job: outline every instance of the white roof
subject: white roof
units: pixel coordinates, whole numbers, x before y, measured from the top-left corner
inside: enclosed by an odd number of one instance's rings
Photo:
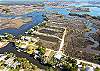
[[[7,56],[2,56],[1,58],[0,56],[0,61],[5,59]]]
[[[28,47],[25,45],[21,45],[20,49],[21,48],[23,48],[24,49]]]
[[[17,65],[19,65],[21,64],[17,61],[10,66],[15,68],[13,69],[15,69]]]
[[[54,57],[60,60],[62,56],[62,53],[61,52],[57,52]]]
[[[93,67],[87,66],[86,69],[86,71],[94,71],[94,68]]]
[[[12,65],[14,61],[12,61],[16,58],[13,57],[8,59],[5,61],[5,65],[6,63],[9,67],[10,66]]]
[[[0,54],[0,56],[4,56],[4,54]]]
[[[36,55],[37,54],[40,52],[37,50],[34,51]]]
[[[35,59],[40,56],[36,55],[34,57]]]
[[[6,37],[4,35],[0,35],[0,37]]]
[[[83,67],[81,66],[83,65],[78,65],[79,68]]]
[[[13,57],[8,59],[5,61],[5,65],[6,64],[12,63],[15,58]]]

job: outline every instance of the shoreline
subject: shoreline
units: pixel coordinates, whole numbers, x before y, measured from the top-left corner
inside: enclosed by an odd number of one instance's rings
[[[44,14],[41,12],[31,12],[33,13],[29,13],[21,16],[24,17],[29,17],[30,18],[31,17],[32,18],[32,22],[29,22],[24,24],[18,28],[16,29],[17,28],[11,29],[2,29],[0,30],[0,34],[7,33],[5,32],[15,35],[24,34],[27,30],[32,28],[32,26],[35,26],[42,22],[43,22],[44,17],[42,15]],[[12,15],[11,17],[13,17]],[[38,17],[39,15],[39,19]],[[15,16],[15,18],[16,18],[16,17]]]

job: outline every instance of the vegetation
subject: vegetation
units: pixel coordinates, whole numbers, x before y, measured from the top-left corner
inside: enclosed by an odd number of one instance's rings
[[[2,39],[2,37],[0,37],[0,42]]]
[[[83,14],[83,15],[73,13],[69,13],[70,16],[75,16],[84,17],[85,19],[86,16],[90,16],[94,19],[96,19],[100,20],[100,16],[92,16],[87,14]]]
[[[68,55],[73,57],[74,56],[80,58],[87,58],[85,57],[87,53],[80,51],[76,50],[75,48],[79,47],[83,47],[85,42],[83,35],[84,34],[83,29],[82,31],[74,29],[72,29],[71,32],[68,33],[69,34],[71,33],[71,37],[66,36],[65,38],[65,47],[69,47],[67,48],[65,48],[66,53],[67,51],[66,56],[68,52]],[[43,65],[46,65],[47,63],[48,68],[47,67],[46,71],[58,71],[57,67],[62,69],[64,71],[77,71],[78,68],[76,64],[77,64],[77,61],[76,60],[69,57],[63,56],[61,59],[61,60],[56,59],[54,56],[55,55],[51,56],[49,61],[46,62],[46,64]],[[34,48],[33,44],[32,43],[34,42],[29,42],[23,43],[25,42],[20,41],[22,42],[16,42],[16,45],[20,46],[19,47],[23,45],[27,45],[25,44],[28,43],[28,45],[26,47],[26,52],[30,55],[34,56],[33,53],[34,55],[34,51],[35,49],[39,51],[39,54],[36,53],[37,57],[36,59],[41,61],[39,61],[42,65],[42,62],[44,62],[43,59],[44,61],[43,55],[45,54],[46,50],[46,48],[42,46],[42,43],[37,42],[38,48]],[[31,63],[25,58],[16,57],[15,60],[16,62],[17,60],[20,64],[19,66],[18,64],[15,70],[13,67],[9,67],[9,71],[19,71],[20,69],[24,69],[26,71],[33,71],[37,69],[37,67]],[[33,31],[37,31],[39,29],[37,28],[43,27],[47,27],[47,23],[43,23],[39,25],[35,27],[34,27],[26,32],[29,32],[27,33],[31,35]],[[45,39],[43,40],[54,42],[54,41],[56,42],[60,41],[57,39],[52,37],[48,37],[40,35],[41,36],[37,35],[36,38],[37,36],[41,39]],[[3,35],[5,35],[7,40],[13,40],[14,36],[10,34],[6,33]],[[68,14],[72,16],[77,16],[82,17],[89,16],[87,15],[86,15],[70,14],[72,13]],[[11,54],[5,53],[7,56],[5,60],[7,60],[9,58],[14,56],[14,54]],[[5,65],[3,61],[0,62],[1,67],[0,68],[5,68],[3,67],[8,65]],[[84,64],[82,64],[83,68],[82,66],[82,71],[85,71]],[[87,57],[89,57],[92,61],[92,57],[90,56],[93,56],[88,54]],[[95,61],[96,60],[100,61],[100,57],[97,57],[97,59],[95,57]],[[89,30],[91,29],[85,29],[84,31],[87,32],[91,31]],[[96,68],[95,71],[100,71],[100,69],[98,68]],[[46,17],[44,20],[48,21],[48,18],[45,16],[43,17]],[[58,16],[61,18],[64,16]],[[0,38],[1,41],[3,39],[1,38]],[[66,43],[67,43],[69,44],[66,45]],[[70,31],[70,29],[67,30]],[[96,17],[91,17],[94,18]],[[54,28],[56,27],[51,27]],[[55,28],[58,29],[60,28]],[[70,49],[69,51],[67,50]],[[62,31],[61,33],[63,33]],[[73,51],[73,55],[72,53]],[[49,27],[50,29],[50,26]]]
[[[69,57],[65,57],[64,59],[63,57],[60,63],[62,64],[63,70],[68,71],[77,71],[78,68],[76,64],[78,62],[76,60],[72,59]]]
[[[7,40],[12,40],[14,37],[12,34],[4,33],[4,37],[5,36]]]
[[[45,52],[46,50],[46,48],[42,47],[41,47],[40,46],[37,50],[39,51],[42,56]]]
[[[15,68],[11,66],[7,66],[9,65],[5,64],[5,60],[0,61],[0,70],[3,70],[6,66],[7,70],[12,71],[21,71],[19,70],[24,69],[24,71],[40,71],[40,69],[36,66],[34,65],[25,58],[16,57],[13,53],[7,53],[7,52],[3,55],[7,55],[6,60],[7,60],[12,57],[16,58],[14,59],[14,63],[15,62],[21,63],[15,67],[17,68]],[[8,57],[9,57],[9,58],[8,59]]]
[[[31,63],[25,58],[17,58],[16,60],[21,63],[20,68],[31,71],[35,69],[35,66]]]
[[[28,54],[32,54],[34,52],[35,48],[34,46],[30,45],[26,46],[28,47],[26,50],[26,51]]]
[[[81,71],[85,71],[85,68],[83,66]]]
[[[60,71],[58,68],[48,67],[47,67],[46,71]]]
[[[0,69],[3,69],[4,67],[4,61],[0,61]]]
[[[95,71],[100,71],[100,68],[96,67],[98,68],[95,68]]]

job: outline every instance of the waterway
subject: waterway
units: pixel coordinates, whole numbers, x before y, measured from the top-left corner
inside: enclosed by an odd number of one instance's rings
[[[15,16],[13,15],[9,16],[1,15],[0,13],[0,17],[6,18],[10,18],[23,17],[32,17],[32,22],[22,25],[20,28],[16,29],[4,29],[0,30],[0,34],[6,33],[10,33],[14,35],[24,34],[24,32],[36,25],[41,24],[39,23],[43,22],[43,16],[41,16],[45,13],[43,12],[33,12],[19,16]],[[44,7],[45,11],[54,11],[58,13],[58,14],[62,14],[66,16],[68,16],[69,12],[70,14],[69,10],[68,12],[69,8],[62,8],[64,9],[58,8],[53,8],[49,6],[45,5],[47,6]],[[90,8],[90,12],[78,12],[78,14],[87,14],[95,16],[100,16],[100,8],[96,7],[87,7]],[[84,3],[73,3],[72,4],[68,4],[66,5],[71,6],[80,7],[90,5],[92,6],[92,4]],[[93,6],[99,6],[97,4]],[[61,5],[63,5],[62,3]]]
[[[10,16],[0,15],[0,17],[5,18],[11,18],[24,17],[31,17],[32,18],[32,22],[28,23],[25,24],[20,27],[21,28],[15,29],[4,29],[0,30],[0,34],[7,33],[9,33],[15,35],[15,36],[20,34],[24,34],[24,32],[36,25],[37,25],[42,22],[44,17],[42,15],[45,13],[41,12],[34,12],[26,14],[20,16],[16,16],[12,15]]]
[[[88,14],[94,16],[100,16],[100,5],[98,4],[93,4],[81,2],[82,3],[73,2],[75,3],[68,3],[70,4],[66,3],[59,3],[58,6],[66,6],[62,9],[58,8],[54,8],[51,6],[46,5],[45,8],[47,10],[51,10],[49,11],[53,10],[51,11],[56,11],[60,14],[68,15],[70,12],[69,10],[75,7],[88,8],[90,9],[90,12],[71,12],[71,13],[84,14]],[[69,6],[69,8],[65,8],[68,7]]]
[[[45,66],[41,64],[40,63],[39,61],[30,56],[31,55],[24,52],[18,52],[16,47],[14,43],[12,42],[11,41],[8,45],[2,48],[0,48],[0,54],[4,54],[5,52],[14,53],[16,56],[17,57],[25,58],[30,61],[30,62],[34,64],[40,68],[42,69],[46,69],[46,66]]]
[[[0,15],[0,17],[6,18],[10,18],[23,17],[32,17],[32,22],[27,24],[25,24],[18,29],[6,29],[0,30],[0,34],[6,33],[10,33],[14,35],[24,34],[24,32],[36,25],[40,24],[43,20],[43,16],[41,16],[45,13],[41,12],[33,12],[31,13],[26,14],[19,16],[10,16]],[[29,57],[31,56],[23,52],[17,52],[15,47],[10,45],[12,44],[11,43],[9,44],[5,47],[1,49],[0,48],[0,53],[3,53],[7,51],[10,52],[15,53],[17,57],[22,57],[26,58],[31,62],[34,64],[36,64],[38,67],[46,69],[45,68],[45,66],[43,66],[40,64],[39,63],[39,62],[35,60],[31,57]],[[55,11],[59,13],[60,14],[67,15],[70,13],[65,9],[51,8],[52,7],[45,6],[45,10],[50,11]],[[90,30],[94,33],[95,33],[97,29],[94,27],[93,28],[93,24],[89,22],[86,22],[86,26],[91,29],[93,30]],[[92,12],[94,13],[88,13],[90,14],[98,16],[100,16],[100,11],[99,13],[100,9],[99,9],[96,8],[96,11],[94,7]],[[93,41],[92,38],[91,40]],[[96,44],[95,46],[97,46]]]

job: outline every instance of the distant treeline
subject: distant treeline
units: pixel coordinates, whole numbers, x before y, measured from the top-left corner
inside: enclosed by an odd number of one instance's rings
[[[86,16],[90,16],[91,18],[100,20],[100,16],[93,16],[86,14],[81,14],[83,15],[73,13],[69,13],[70,16],[76,16],[86,18]]]
[[[14,0],[16,1],[0,1],[0,5],[27,5],[38,4],[41,3],[39,4],[43,4],[43,2],[34,2],[22,1],[18,1]]]
[[[80,6],[83,7],[95,7],[100,8],[100,6],[98,6],[88,5],[86,6]]]

